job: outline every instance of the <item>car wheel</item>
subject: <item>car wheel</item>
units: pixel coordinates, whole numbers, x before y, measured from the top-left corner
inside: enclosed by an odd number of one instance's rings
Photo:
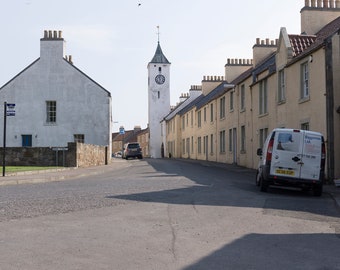
[[[323,189],[323,188],[322,184],[317,184],[313,186],[313,194],[314,196],[318,196],[318,197],[322,195]]]

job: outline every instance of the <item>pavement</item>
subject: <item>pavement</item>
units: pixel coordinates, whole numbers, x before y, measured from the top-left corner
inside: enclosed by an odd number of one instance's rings
[[[75,179],[80,178],[86,176],[95,176],[111,170],[117,168],[121,168],[130,166],[130,163],[118,158],[114,158],[108,165],[97,166],[82,168],[65,168],[45,170],[35,171],[31,171],[8,174],[4,177],[0,176],[0,186],[8,185],[27,184],[43,183],[57,181],[61,181],[71,179]],[[340,179],[336,180],[334,184],[325,184],[323,188],[324,194],[328,194],[333,200],[339,210],[340,210]],[[222,166],[227,168],[229,167],[235,169],[235,165],[223,164],[211,162],[205,162],[207,166]],[[236,166],[239,172],[242,172],[242,170],[249,172],[249,169],[237,166]],[[198,161],[199,163],[203,163],[204,161]]]

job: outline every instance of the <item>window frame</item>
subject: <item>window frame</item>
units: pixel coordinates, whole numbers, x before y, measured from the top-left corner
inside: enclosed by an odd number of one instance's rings
[[[221,99],[220,97],[220,119],[224,119],[225,117],[226,112],[225,107],[225,97],[224,95]]]
[[[226,142],[225,130],[221,130],[223,131],[220,131],[220,153],[225,153],[226,151],[226,146],[225,142]]]
[[[277,101],[278,103],[282,103],[286,101],[286,78],[285,69],[280,69],[278,73],[278,86]]]
[[[241,153],[245,153],[246,151],[246,130],[245,125],[242,125],[241,128],[241,142],[240,149]]]
[[[259,115],[264,115],[268,113],[268,94],[267,79],[266,79],[259,81]]]
[[[240,88],[240,109],[241,111],[245,111],[246,108],[245,103],[245,84],[242,84]]]
[[[48,100],[44,103],[46,104],[46,124],[52,125],[57,123],[57,101],[53,100]]]
[[[300,69],[301,75],[301,81],[300,98],[301,100],[305,100],[309,98],[310,94],[309,71],[309,66],[308,61],[302,63]]]

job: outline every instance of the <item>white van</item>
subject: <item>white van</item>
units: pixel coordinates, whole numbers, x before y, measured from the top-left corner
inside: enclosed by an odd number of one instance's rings
[[[257,149],[257,155],[261,156],[256,177],[256,185],[259,186],[261,191],[266,192],[269,185],[280,185],[298,187],[307,190],[311,189],[315,196],[321,196],[324,178],[325,164],[325,147],[323,135],[317,132],[302,130],[277,128],[270,132],[266,140],[262,149]]]

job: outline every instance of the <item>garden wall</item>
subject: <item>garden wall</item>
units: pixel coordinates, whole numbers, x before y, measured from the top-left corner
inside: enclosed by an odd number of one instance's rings
[[[6,147],[5,162],[6,166],[53,166],[76,167],[85,167],[103,165],[108,164],[109,156],[108,149],[106,146],[102,146],[79,143],[68,143],[68,147]],[[3,164],[3,148],[0,148],[0,160],[2,166]]]

